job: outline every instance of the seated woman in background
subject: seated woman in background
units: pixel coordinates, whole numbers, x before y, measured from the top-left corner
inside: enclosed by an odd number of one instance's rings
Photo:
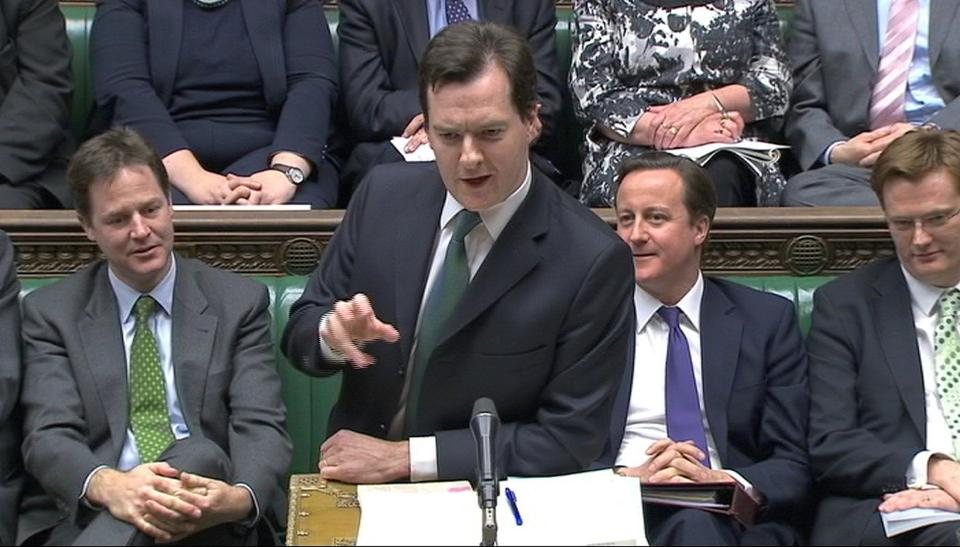
[[[575,2],[575,27],[572,37],[574,51],[569,80],[578,115],[588,123],[581,202],[594,207],[610,206],[616,193],[617,170],[625,158],[650,149],[668,149],[734,141],[750,135],[770,139],[761,123],[783,115],[787,108],[792,85],[791,72],[784,53],[777,14],[772,0],[579,0]],[[715,184],[720,206],[747,206],[757,204],[757,183],[764,184],[736,155],[720,152],[704,165]],[[782,180],[775,163],[770,163],[762,176]]]
[[[91,33],[91,55],[98,108],[113,125],[124,125],[139,131],[160,153],[173,185],[173,203],[218,204],[263,204],[306,203],[320,209],[337,205],[338,170],[327,155],[332,110],[337,98],[336,62],[328,26],[319,0],[100,0]]]

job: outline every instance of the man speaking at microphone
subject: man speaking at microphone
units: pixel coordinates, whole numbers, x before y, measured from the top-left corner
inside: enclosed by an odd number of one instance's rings
[[[526,40],[505,27],[490,23],[464,23],[447,27],[430,42],[419,69],[419,90],[429,138],[437,163],[392,165],[375,168],[365,179],[299,301],[292,308],[282,346],[293,365],[312,375],[343,374],[341,392],[330,419],[331,436],[321,447],[320,472],[325,478],[355,483],[474,478],[476,457],[469,423],[473,402],[484,395],[494,400],[502,422],[496,448],[501,474],[542,475],[584,470],[600,453],[607,438],[612,400],[623,375],[633,323],[631,260],[628,248],[609,227],[530,168],[529,147],[541,131],[533,58]]]

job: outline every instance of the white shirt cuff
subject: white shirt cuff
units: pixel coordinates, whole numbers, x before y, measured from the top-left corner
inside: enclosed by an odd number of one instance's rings
[[[238,483],[235,485],[245,489],[249,492],[252,502],[254,511],[252,517],[239,521],[239,524],[251,528],[259,521],[261,513],[257,498],[254,492],[250,486],[244,483]]]
[[[925,450],[917,453],[914,457],[906,473],[906,483],[909,488],[923,488],[929,485],[928,480],[928,467],[930,458],[934,455],[952,460],[954,459],[948,455],[942,453]]]
[[[96,473],[104,469],[108,469],[110,467],[104,464],[93,469],[87,476],[83,484],[79,498],[84,505],[93,510],[99,511],[103,509],[103,507],[97,506],[87,500],[86,497],[87,492],[93,477]]]
[[[821,156],[820,159],[821,164],[825,166],[832,164],[831,158],[832,152],[838,145],[842,144],[847,141],[838,141],[829,145],[825,150]]]
[[[347,361],[346,355],[330,347],[326,342],[321,334],[326,328],[329,318],[333,312],[327,312],[321,319],[318,329],[318,337],[322,355],[326,360],[336,362],[343,363]]]
[[[415,482],[432,481],[436,480],[438,475],[437,466],[436,436],[430,436],[428,437],[409,437],[410,481]]]

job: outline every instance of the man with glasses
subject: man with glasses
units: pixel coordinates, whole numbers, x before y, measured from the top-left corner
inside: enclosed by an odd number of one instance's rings
[[[811,539],[813,544],[926,545],[956,545],[960,521],[931,524],[888,539],[882,523],[907,509],[936,509],[956,513],[960,510],[960,387],[960,333],[957,319],[960,297],[960,132],[914,131],[893,142],[880,156],[872,174],[872,185],[886,216],[898,256],[877,261],[826,285],[816,292],[808,345],[811,400],[810,435],[811,464],[821,497],[816,513]]]

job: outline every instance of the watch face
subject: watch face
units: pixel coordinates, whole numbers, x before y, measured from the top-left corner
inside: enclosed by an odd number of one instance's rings
[[[303,173],[300,169],[296,168],[290,168],[287,172],[288,176],[294,184],[299,184],[303,182],[305,177]]]

